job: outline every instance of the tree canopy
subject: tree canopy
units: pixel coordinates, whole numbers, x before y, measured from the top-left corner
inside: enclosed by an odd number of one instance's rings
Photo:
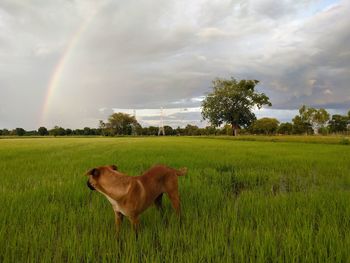
[[[232,125],[233,135],[237,135],[237,130],[241,127],[248,127],[252,122],[256,120],[256,117],[252,110],[256,107],[259,109],[264,105],[272,106],[272,105],[267,96],[263,93],[259,93],[254,90],[259,81],[257,80],[241,80],[239,81],[234,78],[228,79],[220,79],[218,78],[213,81],[213,91],[206,96],[202,103],[202,117],[209,120],[211,124],[217,127],[225,123]]]
[[[329,122],[329,127],[331,132],[335,132],[334,133],[347,131],[347,127],[349,119],[347,116],[343,116],[338,114],[334,114],[336,115],[333,115],[331,120]]]
[[[299,116],[296,116],[293,120],[294,124],[296,122],[302,126],[303,124],[304,128],[304,132],[310,133],[308,131],[308,127],[312,127],[314,134],[318,134],[319,129],[323,128],[328,122],[330,118],[329,114],[326,110],[322,108],[318,109],[312,107],[308,107],[304,105],[299,109]]]
[[[281,123],[278,128],[277,131],[277,133],[287,135],[289,135],[293,133],[293,124],[288,122],[284,123]]]
[[[49,133],[46,127],[39,127],[38,132],[39,135],[41,136],[45,136],[49,134]]]
[[[104,123],[100,121],[100,127],[105,129],[108,135],[131,135],[134,130],[136,134],[137,132],[135,131],[139,131],[142,129],[140,124],[137,121],[134,116],[129,115],[124,113],[118,112],[119,113],[114,113],[108,118],[108,122]]]
[[[257,134],[264,134],[268,135],[275,134],[279,126],[279,122],[277,119],[273,118],[262,118],[253,122],[253,123],[250,128],[251,132]]]
[[[15,135],[20,136],[21,136],[25,135],[25,131],[26,132],[23,128],[16,128],[15,131]]]

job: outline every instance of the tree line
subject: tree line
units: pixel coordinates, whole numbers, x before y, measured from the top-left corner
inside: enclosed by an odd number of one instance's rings
[[[265,106],[272,106],[268,96],[263,93],[259,93],[255,89],[259,82],[258,80],[238,80],[234,78],[226,79],[221,79],[217,78],[212,83],[212,92],[206,95],[202,103],[202,116],[204,120],[208,120],[211,125],[204,128],[189,124],[184,128],[179,127],[175,129],[169,126],[164,127],[165,135],[188,135],[192,136],[199,135],[237,135],[239,132],[243,134],[263,134],[267,135],[280,134],[286,135],[295,134],[316,134],[349,133],[350,123],[350,110],[346,116],[337,114],[331,116],[326,110],[322,108],[318,109],[304,105],[299,109],[299,114],[295,116],[291,122],[281,123],[276,118],[265,118],[257,119],[254,113],[254,109],[259,109]],[[48,135],[57,136],[68,136],[72,135],[79,136],[95,135],[100,136],[145,135],[146,136],[159,135],[159,128],[154,126],[142,127],[138,122],[134,116],[119,112],[110,115],[107,121],[99,120],[99,128],[67,129],[57,126],[49,130],[45,127],[41,127],[37,130],[33,131],[26,131],[22,128],[17,128],[11,131],[6,129],[0,130],[0,135],[15,135],[19,136],[28,135],[37,135],[44,136]]]
[[[350,134],[350,110],[346,116],[337,114],[331,115],[324,109],[319,109],[303,106],[299,109],[299,114],[294,117],[291,122],[280,122],[274,118],[263,118],[255,120],[248,127],[239,129],[239,134],[251,134],[274,135],[278,134],[285,135],[305,135],[320,134],[324,135],[333,134]],[[49,130],[45,127],[41,127],[36,130],[27,131],[22,128],[17,128],[12,130],[4,129],[0,130],[0,135],[7,136],[100,136],[123,136],[127,135],[148,136],[157,136],[159,132],[159,127],[154,126],[142,127],[133,116],[123,113],[114,113],[109,118],[107,122],[100,121],[98,128],[85,127],[82,129],[74,129],[64,128],[57,126]],[[223,125],[219,127],[209,126],[202,128],[195,125],[188,124],[183,128],[180,127],[174,128],[165,124],[164,128],[166,136],[181,136],[230,135],[234,132],[232,126],[228,124]]]
[[[317,109],[303,105],[299,110],[299,114],[294,117],[291,122],[280,123],[276,118],[262,118],[253,122],[252,124],[245,132],[252,134],[261,134],[272,135],[276,134],[287,135],[297,134],[298,135],[305,134],[309,135],[316,134],[328,135],[329,134],[348,134],[350,131],[350,109],[347,115],[335,114],[331,116],[324,108]]]
[[[49,130],[45,127],[41,127],[37,130],[33,130],[27,131],[22,128],[17,128],[12,130],[4,129],[0,129],[0,136],[68,136],[130,136],[134,135],[141,136],[157,136],[159,132],[159,127],[155,126],[144,127],[138,126],[136,133],[133,133],[131,126],[125,127],[118,131],[117,129],[109,128],[94,128],[86,127],[82,129],[67,129],[57,126]],[[217,128],[210,126],[204,128],[200,128],[195,125],[188,124],[187,126],[183,128],[179,127],[175,128],[167,125],[164,126],[165,134],[167,136],[186,136],[209,135],[227,135],[227,127]]]

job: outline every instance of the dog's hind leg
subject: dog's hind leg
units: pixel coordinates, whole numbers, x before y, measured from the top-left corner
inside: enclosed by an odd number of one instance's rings
[[[167,193],[171,202],[172,205],[178,217],[180,218],[181,210],[180,205],[180,201],[179,196],[177,188],[176,190],[168,191]]]
[[[162,198],[163,194],[162,192],[155,200],[154,203],[156,207],[161,214],[163,214]]]
[[[165,186],[165,191],[167,194],[175,211],[176,211],[177,216],[180,218],[180,202],[178,190],[178,182],[177,175],[173,174],[167,178]]]

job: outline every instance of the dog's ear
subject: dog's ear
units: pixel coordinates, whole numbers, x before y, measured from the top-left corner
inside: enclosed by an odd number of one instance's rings
[[[86,173],[87,176],[91,175],[95,177],[98,177],[100,174],[100,172],[98,168],[94,168],[90,170]]]
[[[118,167],[115,165],[110,165],[110,168],[113,170],[118,171]]]

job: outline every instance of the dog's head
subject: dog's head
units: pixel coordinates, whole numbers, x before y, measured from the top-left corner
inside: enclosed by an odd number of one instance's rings
[[[107,184],[113,179],[116,174],[115,172],[119,170],[118,169],[116,165],[110,165],[108,166],[103,166],[91,169],[85,175],[89,177],[87,182],[87,186],[92,190],[103,190],[105,184]]]

